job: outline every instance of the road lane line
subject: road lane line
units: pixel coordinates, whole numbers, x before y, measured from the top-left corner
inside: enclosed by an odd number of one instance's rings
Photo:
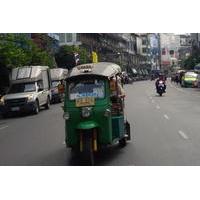
[[[160,109],[160,106],[158,105],[155,107],[158,109]]]
[[[179,130],[178,132],[181,137],[186,140],[189,139],[188,137],[183,131]]]
[[[1,130],[9,127],[7,126],[2,126],[4,127],[0,127],[0,131]]]
[[[164,116],[168,121],[169,119],[168,115],[164,114]]]

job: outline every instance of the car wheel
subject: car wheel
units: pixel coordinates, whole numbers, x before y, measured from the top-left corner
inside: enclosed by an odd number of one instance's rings
[[[35,103],[34,114],[38,114],[40,110],[39,103],[39,101],[37,99]]]
[[[48,95],[47,99],[47,103],[45,105],[45,109],[49,109],[50,107],[50,100]]]

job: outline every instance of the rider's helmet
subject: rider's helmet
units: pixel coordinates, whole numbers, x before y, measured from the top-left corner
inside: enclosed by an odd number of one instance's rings
[[[163,79],[165,78],[163,73],[159,73],[159,79],[165,80]]]

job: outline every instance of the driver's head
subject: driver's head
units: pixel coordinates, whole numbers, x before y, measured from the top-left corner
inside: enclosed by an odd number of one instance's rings
[[[163,74],[159,74],[159,79],[163,79],[164,77],[164,75]]]

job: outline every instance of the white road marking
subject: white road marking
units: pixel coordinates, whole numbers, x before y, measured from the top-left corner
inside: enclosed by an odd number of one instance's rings
[[[183,131],[179,130],[178,132],[181,137],[186,140],[189,139],[188,137]]]
[[[158,105],[155,107],[158,109],[160,109],[160,106]]]
[[[2,126],[4,127],[0,127],[0,131],[1,130],[9,127],[7,126]]]
[[[164,116],[168,121],[169,119],[168,115],[164,114]]]

